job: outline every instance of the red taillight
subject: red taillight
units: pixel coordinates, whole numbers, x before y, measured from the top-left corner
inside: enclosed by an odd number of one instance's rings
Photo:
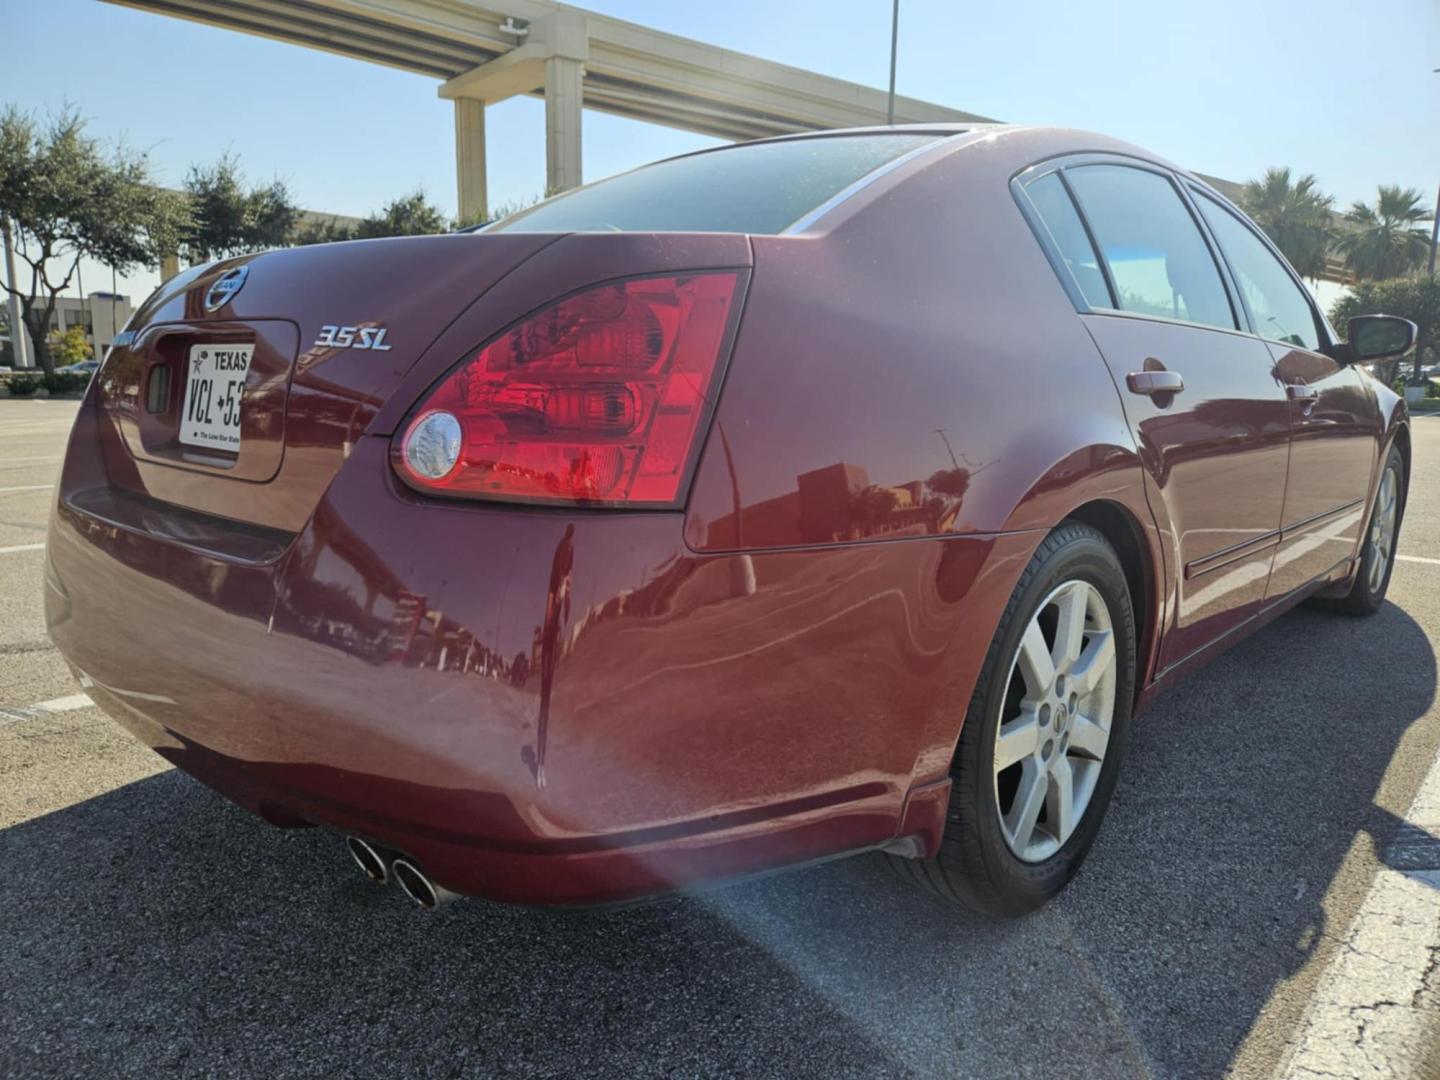
[[[392,453],[397,470],[409,485],[426,493],[526,501],[645,506],[677,506],[696,452],[702,426],[713,404],[740,278],[735,271],[631,279],[595,287],[547,307],[496,338],[444,378],[418,406]]]

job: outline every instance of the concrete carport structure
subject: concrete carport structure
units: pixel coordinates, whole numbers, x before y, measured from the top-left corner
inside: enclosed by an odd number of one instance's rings
[[[487,218],[485,106],[522,94],[544,98],[547,154],[547,195],[581,184],[581,107],[734,141],[800,132],[885,124],[887,116],[887,92],[714,46],[550,0],[108,0],[113,3],[249,33],[439,78],[438,96],[454,102],[459,219],[468,223]],[[994,123],[991,118],[903,96],[895,98],[895,123]],[[1332,251],[1321,279],[1342,284],[1354,282],[1342,259]],[[1197,173],[1232,200],[1238,200],[1241,184]],[[883,56],[885,41],[876,40],[876,57]]]
[[[439,96],[454,103],[459,216],[469,222],[487,216],[485,106],[522,94],[545,98],[548,194],[581,184],[581,107],[729,140],[885,123],[888,97],[884,91],[713,46],[549,0],[111,0],[132,7],[250,33],[440,78]],[[911,98],[896,97],[895,122],[976,122],[987,118]],[[885,41],[876,40],[877,59],[884,55]]]

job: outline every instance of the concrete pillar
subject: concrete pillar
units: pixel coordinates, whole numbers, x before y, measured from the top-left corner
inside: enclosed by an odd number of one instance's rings
[[[160,268],[160,274],[162,282],[171,278],[180,273],[180,264],[178,254],[169,254],[162,257]]]
[[[17,369],[24,369],[32,366],[29,356],[30,343],[27,330],[23,321],[21,305],[15,293],[7,291],[8,317],[12,347],[12,366]],[[6,284],[10,289],[18,289],[14,263],[11,222],[8,217],[0,216],[0,232],[3,236],[4,269]]]
[[[455,119],[456,159],[459,216],[462,225],[470,225],[486,220],[488,215],[485,126],[485,101],[458,97],[454,102]]]
[[[546,120],[547,169],[547,195],[577,187],[582,183],[581,152],[581,126],[583,63],[579,60],[558,55],[546,59],[544,85]]]

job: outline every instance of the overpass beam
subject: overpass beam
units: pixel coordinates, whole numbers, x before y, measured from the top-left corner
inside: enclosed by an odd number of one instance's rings
[[[540,88],[544,80],[544,64],[546,59],[555,54],[553,49],[543,42],[535,41],[516,48],[505,54],[451,78],[439,87],[439,97],[455,99],[468,98],[497,103],[516,95],[530,93]]]
[[[579,186],[582,182],[582,134],[581,130],[583,63],[570,57],[554,56],[545,61],[545,79],[544,83],[547,163],[546,195],[552,194]]]
[[[459,218],[462,224],[473,224],[486,220],[488,213],[485,125],[485,101],[472,98],[456,98],[454,102],[458,201]]]
[[[466,208],[482,213],[485,201],[484,158],[484,105],[541,89],[545,99],[547,195],[577,187],[582,182],[581,139],[584,73],[589,56],[589,21],[582,13],[560,9],[533,21],[527,29],[527,41],[500,56],[448,80],[439,89],[439,96],[456,101],[457,167],[462,220],[474,217]]]

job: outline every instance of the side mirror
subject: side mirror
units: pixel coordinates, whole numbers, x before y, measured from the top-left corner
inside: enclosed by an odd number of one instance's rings
[[[1399,317],[1383,315],[1363,315],[1349,319],[1347,331],[1349,360],[1354,363],[1365,363],[1398,357],[1410,351],[1416,342],[1417,328],[1413,322]]]

